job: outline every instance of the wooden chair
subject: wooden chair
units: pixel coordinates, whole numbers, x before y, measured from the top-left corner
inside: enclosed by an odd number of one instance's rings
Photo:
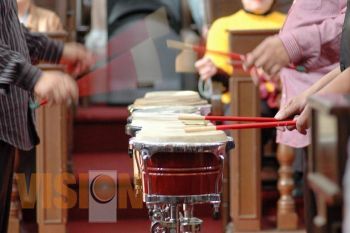
[[[312,139],[312,144],[310,148],[308,168],[309,169],[308,182],[312,190],[315,195],[317,207],[317,214],[314,218],[313,223],[314,232],[326,233],[341,232],[342,215],[343,209],[343,187],[342,183],[347,157],[347,146],[350,133],[350,125],[349,121],[350,113],[350,100],[349,96],[335,95],[330,96],[317,96],[313,97],[308,101],[312,109],[311,119]]]
[[[261,149],[260,130],[244,130],[242,131],[233,131],[232,133],[236,143],[236,148],[232,152],[230,159],[230,184],[231,198],[230,211],[236,231],[249,231],[260,230],[261,226],[261,179],[260,175],[261,165]],[[230,81],[231,105],[231,110],[233,115],[244,116],[260,116],[260,100],[258,90],[250,77],[250,74],[237,69]],[[278,33],[278,30],[235,30],[229,32],[230,36],[231,50],[238,53],[245,54],[251,51],[261,42],[267,37]],[[291,174],[282,173],[287,169],[291,167],[292,161],[289,153],[284,155],[285,150],[278,150],[283,153],[278,156],[280,163],[283,167],[281,174],[282,183],[289,178],[291,178]],[[283,229],[290,229],[290,226],[285,226],[281,225],[281,218],[286,216],[290,217],[297,218],[294,208],[287,209],[285,205],[278,205],[278,213],[283,213],[278,218],[278,228]],[[282,204],[284,200],[293,200],[291,194],[292,184],[287,183],[287,187],[281,187],[280,191],[282,195]],[[293,223],[293,228],[297,228],[297,223],[291,219]],[[294,207],[294,200],[291,205]]]

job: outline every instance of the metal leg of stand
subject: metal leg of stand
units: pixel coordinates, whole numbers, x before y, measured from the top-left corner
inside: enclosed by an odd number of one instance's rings
[[[181,233],[199,233],[201,229],[201,225],[203,221],[193,216],[193,212],[194,206],[191,204],[183,204],[184,217],[180,219]]]
[[[182,204],[182,209],[180,210],[181,204],[154,204],[152,205],[148,204],[147,206],[149,209],[150,218],[152,222],[150,233],[198,233],[200,232],[203,221],[193,216],[193,212],[194,206],[193,204]]]
[[[169,223],[167,227],[168,227],[170,233],[180,233],[179,224],[179,208],[177,204],[172,204],[170,207],[170,218]]]

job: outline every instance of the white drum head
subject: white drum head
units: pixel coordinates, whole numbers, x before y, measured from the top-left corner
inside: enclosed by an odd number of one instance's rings
[[[143,127],[136,136],[136,140],[138,141],[154,143],[182,143],[186,144],[186,143],[190,144],[212,143],[225,142],[228,140],[226,135],[224,131],[214,131],[200,132],[188,133],[182,128],[163,128],[158,130],[154,128]]]
[[[199,94],[197,92],[191,91],[158,91],[154,92],[150,92],[146,93],[144,97],[145,99],[160,98],[166,97],[171,98],[200,98]]]
[[[151,92],[146,94],[144,98],[140,98],[135,100],[134,105],[135,107],[144,106],[190,106],[205,105],[209,103],[205,100],[201,99],[200,95],[196,92],[192,91],[163,91],[161,92]]]

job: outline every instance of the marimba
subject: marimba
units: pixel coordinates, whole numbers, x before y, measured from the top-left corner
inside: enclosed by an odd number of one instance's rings
[[[189,108],[196,112],[206,112],[207,104],[202,101],[181,101],[181,103],[199,103],[191,106],[177,106],[165,108],[165,112],[159,112],[159,108],[165,101],[149,101],[157,106],[149,105],[141,110],[137,105],[141,103],[145,104],[145,98],[141,101],[135,101],[131,118],[126,131],[134,136],[129,143],[129,148],[138,172],[137,176],[141,178],[143,199],[148,208],[152,223],[150,232],[199,232],[203,221],[193,216],[193,209],[195,204],[209,203],[213,204],[214,208],[218,213],[220,207],[223,170],[223,164],[228,151],[234,147],[233,140],[222,131],[217,131],[190,133],[185,132],[184,125],[207,125],[212,123],[205,121],[200,123],[191,121],[183,122],[176,119],[179,113],[188,113]],[[158,94],[151,94],[147,97],[158,96]],[[150,109],[157,110],[153,113]]]

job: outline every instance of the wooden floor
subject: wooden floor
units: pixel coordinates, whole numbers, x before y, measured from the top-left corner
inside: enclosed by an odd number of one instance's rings
[[[274,230],[270,230],[266,231],[260,231],[259,233],[306,233],[306,231],[304,230],[288,231]],[[256,233],[258,232],[234,232],[237,233]]]
[[[245,232],[239,231],[233,231],[232,229],[232,225],[229,225],[227,228],[225,233],[305,233],[307,232],[303,229],[300,229],[291,231],[281,230],[274,229],[268,230],[270,229],[259,231],[243,231]]]

